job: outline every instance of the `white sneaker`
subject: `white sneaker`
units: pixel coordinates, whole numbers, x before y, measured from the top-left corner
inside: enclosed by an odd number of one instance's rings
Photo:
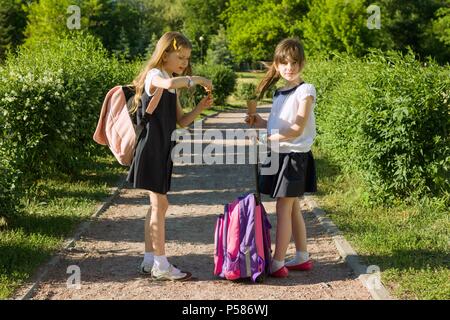
[[[192,275],[188,272],[182,272],[176,268],[172,265],[169,265],[169,268],[166,270],[159,270],[158,268],[154,267],[152,269],[151,274],[153,279],[156,280],[165,280],[178,281],[182,281],[190,279]]]
[[[140,266],[139,268],[139,272],[142,274],[146,275],[150,275],[153,267],[153,263],[150,263],[143,261]]]

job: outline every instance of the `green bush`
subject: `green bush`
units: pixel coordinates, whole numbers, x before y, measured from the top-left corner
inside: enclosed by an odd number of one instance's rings
[[[105,148],[98,146],[92,138],[98,119],[103,99],[109,89],[115,85],[129,83],[135,74],[134,65],[126,65],[114,58],[110,58],[98,40],[91,36],[82,34],[71,38],[62,38],[21,47],[17,54],[8,56],[4,65],[0,70],[0,157],[12,165],[8,167],[1,166],[2,171],[12,172],[12,177],[17,172],[22,172],[18,185],[27,185],[35,180],[56,172],[76,173],[82,161],[88,157],[105,152]],[[0,175],[2,190],[2,198],[9,194],[7,184],[10,178]]]
[[[448,110],[450,90],[450,67],[440,67],[431,61],[425,66],[417,61],[412,53],[403,56],[398,53],[383,54],[379,52],[373,52],[364,61],[347,56],[335,57],[332,61],[310,62],[305,75],[308,80],[316,85],[319,103],[316,109],[319,145],[346,170],[350,172],[360,172],[368,186],[371,199],[385,200],[389,198],[414,196],[426,194],[442,195],[449,191],[448,171],[450,163],[448,128]]]
[[[0,150],[0,155],[2,155],[0,158],[0,231],[5,224],[12,215],[15,214],[18,207],[18,200],[21,194],[20,193],[21,191],[18,185],[18,180],[20,179],[21,173],[19,170],[15,169],[11,162],[9,162],[7,157],[5,157],[6,153],[5,150]],[[2,148],[1,144],[0,148]]]
[[[227,97],[234,91],[237,77],[233,70],[230,67],[222,65],[196,65],[193,69],[194,75],[203,76],[213,81],[214,95],[215,104],[220,105],[225,104]],[[200,97],[204,96],[204,90],[202,87],[198,87],[196,91],[196,100],[198,101]]]
[[[245,100],[251,100],[256,98],[256,85],[253,83],[240,83],[237,87],[237,89],[235,93],[235,95],[238,99]]]

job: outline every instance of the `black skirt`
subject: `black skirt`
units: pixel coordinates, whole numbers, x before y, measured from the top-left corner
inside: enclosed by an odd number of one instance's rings
[[[317,192],[317,183],[315,161],[311,151],[304,153],[298,153],[294,152],[290,153],[269,153],[269,156],[261,167],[264,168],[270,168],[272,164],[271,156],[278,157],[279,164],[275,174],[263,175],[260,169],[259,176],[259,188],[261,193],[269,195],[273,198],[284,197],[296,197],[303,196],[304,193],[312,193]]]
[[[171,189],[171,180],[173,165],[171,157],[171,151],[177,142],[171,140],[173,131],[176,129],[176,93],[169,92],[168,90],[164,90],[158,105],[152,115],[147,113],[146,114],[145,110],[152,97],[149,97],[144,91],[141,101],[142,103],[136,114],[138,125],[145,119],[147,122],[145,128],[142,132],[135,150],[135,154],[128,174],[127,181],[133,184],[133,188],[144,189],[165,195]]]

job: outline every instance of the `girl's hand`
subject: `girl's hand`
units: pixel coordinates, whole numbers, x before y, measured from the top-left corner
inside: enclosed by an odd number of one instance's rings
[[[253,126],[255,117],[254,115],[250,115],[248,113],[245,119],[245,122],[251,127]]]
[[[262,128],[264,125],[264,121],[260,115],[256,113],[252,114],[247,114],[245,121],[249,126],[258,128]]]
[[[200,82],[199,84],[204,87],[207,92],[212,92],[213,88],[212,81],[206,78],[202,77],[200,77]]]
[[[202,111],[209,108],[213,105],[213,98],[212,94],[209,94],[203,98],[199,103],[198,106]]]

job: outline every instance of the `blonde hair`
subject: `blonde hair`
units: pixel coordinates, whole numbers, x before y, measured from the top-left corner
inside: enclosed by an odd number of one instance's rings
[[[275,66],[279,64],[285,64],[289,58],[299,63],[300,67],[300,72],[304,66],[306,61],[303,46],[297,38],[288,38],[281,41],[276,47],[272,63],[267,65],[268,70],[266,74],[259,84],[256,90],[257,99],[259,100],[263,97],[265,92],[272,86],[277,83],[281,76],[277,70],[276,70]]]
[[[156,68],[162,69],[163,65],[163,58],[165,53],[169,54],[175,51],[179,51],[183,48],[188,49],[192,49],[192,46],[189,40],[181,33],[172,31],[174,32],[166,32],[157,42],[154,52],[137,77],[133,80],[132,85],[135,89],[135,94],[133,102],[132,113],[136,112],[140,102],[143,93],[145,81],[147,74],[151,69]],[[192,75],[192,70],[191,63],[189,60],[188,66],[181,75]]]

